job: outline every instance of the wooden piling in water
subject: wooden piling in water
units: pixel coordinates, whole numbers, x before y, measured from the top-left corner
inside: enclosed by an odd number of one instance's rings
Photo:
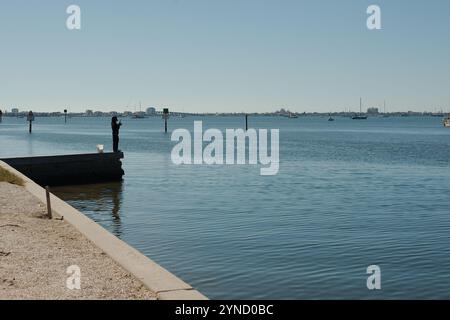
[[[27,120],[29,123],[29,132],[31,135],[32,131],[32,123],[35,119],[34,115],[32,111],[31,111],[28,113]]]
[[[163,111],[163,116],[165,123],[165,133],[169,132],[168,131],[168,122],[169,114],[169,110],[168,108],[164,108]]]

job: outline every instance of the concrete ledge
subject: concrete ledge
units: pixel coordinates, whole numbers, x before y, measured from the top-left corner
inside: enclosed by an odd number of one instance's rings
[[[160,300],[169,300],[173,301],[174,300],[199,300],[197,296],[201,295],[198,291],[194,290],[175,290],[177,291],[162,292],[157,295],[157,299]]]
[[[150,290],[157,294],[160,300],[208,300],[205,296],[177,277],[148,258],[138,251],[121,240],[68,204],[51,193],[52,210],[54,215],[62,217],[99,248],[109,256],[123,268],[134,276],[139,280]],[[4,162],[0,161],[0,167],[1,167],[22,178],[25,182],[25,189],[32,194],[42,202],[46,204],[46,199],[45,190],[30,179]]]

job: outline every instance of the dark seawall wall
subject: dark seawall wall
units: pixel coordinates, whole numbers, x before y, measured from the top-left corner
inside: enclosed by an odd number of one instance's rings
[[[124,174],[121,160],[125,156],[120,152],[118,153],[101,153],[70,155],[54,156],[32,157],[18,158],[0,159],[8,164],[42,186],[83,184],[114,181],[121,181]]]

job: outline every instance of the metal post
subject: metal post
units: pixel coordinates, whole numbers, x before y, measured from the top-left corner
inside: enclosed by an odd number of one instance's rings
[[[248,115],[247,113],[245,117],[246,125],[246,131],[248,131]]]
[[[47,214],[49,219],[52,219],[52,212],[50,199],[50,195],[49,186],[46,186],[46,192],[47,208]]]

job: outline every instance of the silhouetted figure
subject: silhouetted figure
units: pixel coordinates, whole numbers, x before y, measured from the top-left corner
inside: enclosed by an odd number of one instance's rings
[[[118,146],[119,144],[119,134],[120,128],[122,125],[121,123],[115,115],[113,118],[112,116],[111,128],[112,126],[113,142],[113,151],[115,152],[119,152]]]

